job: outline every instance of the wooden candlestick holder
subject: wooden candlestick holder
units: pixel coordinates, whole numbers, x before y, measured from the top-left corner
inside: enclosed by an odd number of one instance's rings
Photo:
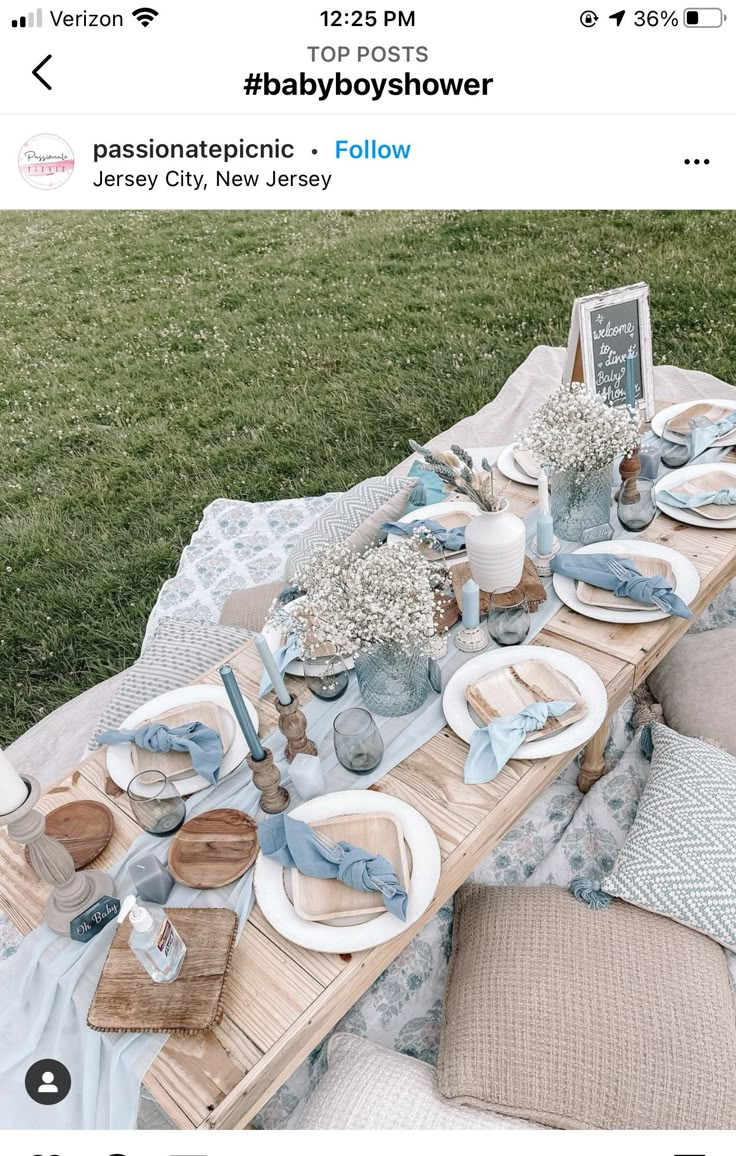
[[[35,808],[41,793],[40,783],[31,776],[21,775],[29,790],[27,800],[13,812],[0,816],[0,825],[7,826],[8,834],[12,840],[26,847],[31,865],[38,876],[54,887],[46,903],[45,916],[47,925],[56,933],[70,937],[70,923],[104,896],[116,897],[115,883],[104,871],[76,871],[71,854],[60,842],[46,834],[46,817]]]
[[[272,753],[268,748],[264,748],[265,756],[262,760],[255,760],[250,753],[246,756],[248,764],[252,772],[253,782],[256,787],[261,793],[261,799],[260,803],[262,810],[268,814],[282,813],[288,806],[290,798],[288,791],[281,784],[280,773],[274,762]]]
[[[623,484],[615,496],[617,500],[623,492],[624,500],[632,503],[638,501],[640,496],[637,485],[637,480],[641,472],[640,449],[640,443],[629,456],[623,458],[619,466],[619,473]]]
[[[298,696],[292,695],[289,704],[282,704],[277,698],[276,705],[279,717],[278,727],[286,739],[285,758],[291,763],[297,754],[317,755],[318,751],[317,746],[306,735],[307,720],[300,708]]]

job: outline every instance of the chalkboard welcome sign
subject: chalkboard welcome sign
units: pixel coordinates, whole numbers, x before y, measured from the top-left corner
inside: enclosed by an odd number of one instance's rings
[[[563,380],[583,381],[610,406],[626,405],[625,381],[627,360],[632,358],[637,401],[649,421],[654,413],[654,396],[648,285],[642,283],[600,294],[577,299],[574,304]]]

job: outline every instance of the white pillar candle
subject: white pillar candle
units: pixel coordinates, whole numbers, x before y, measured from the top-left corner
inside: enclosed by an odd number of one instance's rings
[[[549,515],[549,498],[548,479],[545,469],[540,469],[538,476],[538,491],[539,511],[540,515]]]
[[[288,772],[291,781],[302,799],[308,800],[323,794],[325,790],[325,782],[320,757],[301,753],[295,757],[290,766]]]
[[[16,771],[4,753],[0,749],[0,816],[9,814],[18,809],[26,800],[28,796],[28,789],[25,783]]]
[[[273,655],[263,635],[255,634],[255,643],[281,705],[288,705],[291,701],[291,696],[287,688],[282,675],[278,668]]]

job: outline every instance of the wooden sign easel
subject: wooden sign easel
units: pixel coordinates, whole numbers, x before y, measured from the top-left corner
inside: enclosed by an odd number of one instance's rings
[[[636,366],[638,403],[647,420],[651,420],[655,410],[649,302],[649,288],[644,282],[626,287],[576,299],[573,305],[563,381],[585,382],[593,394],[604,398],[607,404],[615,406],[626,404],[623,382],[626,358],[632,355]]]

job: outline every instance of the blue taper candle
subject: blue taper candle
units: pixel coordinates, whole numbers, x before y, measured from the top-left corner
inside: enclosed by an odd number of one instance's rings
[[[287,688],[282,675],[278,668],[274,657],[266,640],[262,634],[257,633],[254,638],[255,643],[260,655],[267,673],[270,679],[279,701],[283,705],[288,705],[291,701],[291,695]]]
[[[625,393],[627,405],[633,408],[637,406],[635,381],[634,378],[634,355],[630,354],[626,359]]]
[[[258,737],[256,730],[248,712],[232,668],[228,665],[224,665],[219,668],[219,673],[228,695],[233,712],[246,740],[253,759],[260,762],[266,757],[266,752]]]

